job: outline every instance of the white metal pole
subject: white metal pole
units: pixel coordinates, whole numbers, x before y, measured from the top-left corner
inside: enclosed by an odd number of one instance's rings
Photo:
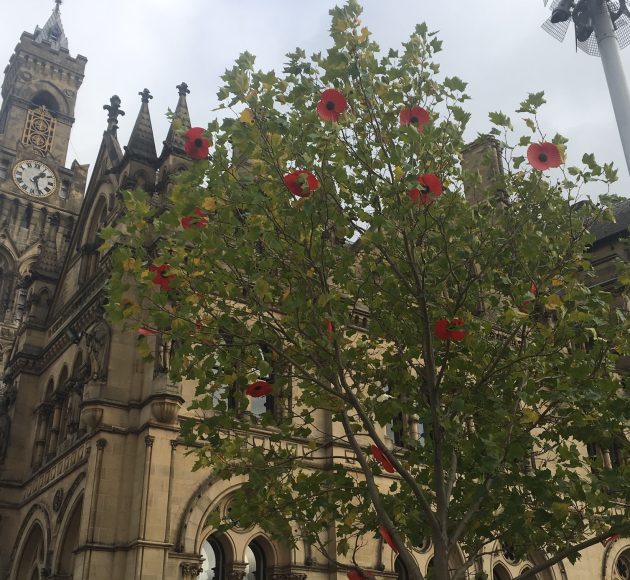
[[[595,32],[615,116],[629,173],[630,173],[630,94],[620,55],[620,50],[610,14],[605,0],[590,0]]]

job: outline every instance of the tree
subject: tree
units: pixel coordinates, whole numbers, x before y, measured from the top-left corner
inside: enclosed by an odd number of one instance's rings
[[[614,295],[592,285],[593,269],[588,260],[589,224],[606,216],[590,204],[575,203],[580,187],[587,181],[614,177],[610,168],[585,155],[585,167],[561,168],[553,181],[529,165],[524,152],[561,154],[565,139],[546,142],[535,113],[544,102],[543,93],[531,94],[518,109],[533,133],[516,139],[509,116],[491,113],[504,169],[489,181],[462,167],[465,83],[455,76],[441,79],[433,58],[441,43],[422,23],[401,50],[382,53],[359,22],[361,8],[352,0],[331,12],[333,45],[326,55],[291,52],[282,75],[255,70],[253,57],[245,52],[224,76],[219,95],[228,117],[209,126],[214,143],[210,160],[197,161],[175,180],[168,201],[156,205],[141,191],[126,192],[126,211],[116,228],[103,232],[105,252],[114,249],[109,315],[141,331],[145,356],[151,357],[153,334],[177,347],[169,368],[173,380],[194,380],[199,385],[191,407],[198,415],[184,424],[184,437],[196,446],[197,468],[212,469],[221,477],[248,475],[232,514],[242,525],[257,522],[285,542],[303,538],[317,546],[322,532],[335,522],[338,554],[353,560],[363,538],[381,533],[398,552],[413,579],[423,578],[409,551],[430,536],[434,549],[434,578],[456,579],[498,539],[518,556],[537,550],[548,556],[544,563],[518,578],[524,578],[615,533],[627,532],[628,469],[603,469],[585,452],[586,444],[605,445],[627,429],[630,406],[617,363],[628,347],[628,319],[619,305],[629,271],[620,263],[619,288]],[[449,570],[448,558],[459,545],[469,560],[457,570]],[[250,432],[266,428],[272,446],[253,446]],[[291,442],[307,443],[312,453],[298,457]],[[463,192],[477,191],[476,204],[468,201]],[[333,430],[319,430],[327,419]]]

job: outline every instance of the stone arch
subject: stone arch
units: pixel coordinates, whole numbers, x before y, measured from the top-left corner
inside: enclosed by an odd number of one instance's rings
[[[61,577],[72,577],[74,570],[74,553],[79,544],[81,522],[83,510],[83,501],[84,497],[82,493],[76,497],[60,530],[57,548],[54,553],[53,557],[52,566],[53,572]]]
[[[10,580],[30,580],[30,576],[20,574],[33,574],[33,566],[25,573],[23,569],[29,559],[36,561],[37,566],[42,568],[47,566],[49,557],[48,553],[51,542],[51,534],[50,517],[45,507],[40,504],[34,504],[27,513],[21,525],[16,537],[9,562]],[[39,578],[39,574],[34,577]]]
[[[630,575],[630,538],[617,538],[608,542],[605,549],[602,561],[602,580],[626,580]]]
[[[105,224],[109,213],[108,202],[106,194],[99,194],[88,217],[86,222],[87,226],[85,229],[80,247],[83,257],[80,280],[85,281],[97,271],[100,258],[98,251],[101,242],[99,238],[99,233],[101,229]]]
[[[212,534],[213,529],[205,524],[211,513],[224,504],[229,497],[246,481],[245,477],[234,478],[229,481],[222,480],[214,475],[210,475],[203,483],[199,485],[187,504],[179,522],[175,540],[175,551],[191,554],[200,554],[204,542]],[[279,546],[269,540],[260,527],[256,526],[248,530],[234,533],[240,537],[239,545],[246,546],[254,539],[261,538],[261,547],[265,552],[268,564],[278,566],[289,566],[294,563],[294,555],[288,546],[284,547]],[[240,550],[235,543],[231,533],[227,533],[215,537],[221,544],[226,554],[226,562],[229,566],[234,561],[243,562],[244,550]]]
[[[67,99],[61,90],[52,83],[44,80],[38,80],[27,84],[20,90],[20,96],[31,102],[36,106],[40,106],[44,105],[51,113],[55,114],[70,115],[70,109]]]
[[[509,580],[512,578],[509,572],[505,566],[501,562],[493,564],[492,569],[492,580]]]

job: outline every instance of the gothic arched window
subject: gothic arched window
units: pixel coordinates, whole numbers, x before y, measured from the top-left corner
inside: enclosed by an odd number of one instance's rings
[[[245,580],[266,580],[266,575],[265,570],[266,566],[264,553],[260,545],[255,541],[253,541],[247,546],[245,555],[246,559]]]
[[[13,310],[15,302],[16,282],[17,281],[14,262],[10,256],[5,252],[0,252],[0,322],[13,322]]]
[[[397,557],[394,566],[394,570],[397,576],[397,580],[408,580],[409,577],[407,569],[404,563],[400,557]]]
[[[202,555],[204,559],[202,565],[202,573],[198,580],[222,580],[224,576],[224,565],[225,559],[224,552],[219,542],[212,536],[207,538],[202,547]]]

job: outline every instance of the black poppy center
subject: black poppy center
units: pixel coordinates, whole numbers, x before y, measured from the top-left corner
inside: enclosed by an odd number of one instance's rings
[[[196,140],[195,138],[194,145],[197,147],[202,147],[203,143],[202,139],[201,138],[197,138]]]
[[[335,104],[332,100],[328,100],[326,103],[326,109],[330,111],[334,110],[335,108]]]
[[[429,186],[425,185],[421,185],[420,189],[422,193],[427,194],[431,192]]]
[[[418,124],[419,120],[418,117],[414,116],[413,115],[410,119],[410,123],[415,125]]]
[[[538,159],[542,162],[546,162],[548,159],[548,157],[546,153],[540,153],[538,157]]]

